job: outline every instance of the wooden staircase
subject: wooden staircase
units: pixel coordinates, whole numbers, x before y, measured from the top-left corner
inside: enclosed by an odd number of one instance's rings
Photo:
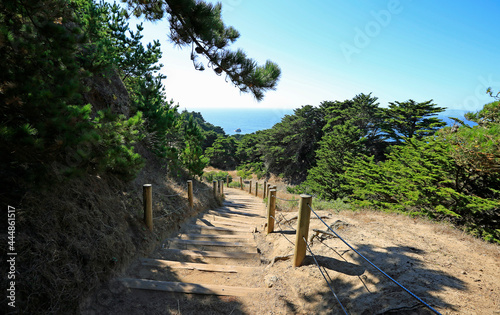
[[[140,259],[140,278],[121,278],[120,281],[126,286],[132,289],[136,289],[198,294],[234,296],[245,296],[265,290],[263,282],[248,281],[253,274],[258,275],[262,270],[259,255],[253,234],[258,226],[265,222],[265,206],[262,200],[250,195],[246,192],[234,189],[226,189],[224,205],[220,208],[203,212],[182,227],[177,236],[165,240],[159,257]]]

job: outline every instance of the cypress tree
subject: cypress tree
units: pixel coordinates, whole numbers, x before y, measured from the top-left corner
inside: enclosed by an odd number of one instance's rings
[[[446,123],[434,116],[438,113],[444,111],[444,108],[439,107],[430,100],[425,102],[418,103],[411,99],[404,102],[390,102],[388,108],[384,110],[384,116],[385,120],[383,126],[383,130],[386,134],[386,138],[392,140],[392,142],[399,144],[405,139],[415,137],[418,139],[422,139],[423,137],[432,135],[439,129],[446,125]]]

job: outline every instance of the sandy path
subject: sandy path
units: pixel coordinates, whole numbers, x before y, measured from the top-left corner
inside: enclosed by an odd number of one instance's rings
[[[240,190],[226,188],[226,203],[224,207],[203,213],[186,223],[178,234],[173,235],[147,258],[186,261],[186,257],[180,257],[164,248],[178,248],[194,250],[254,253],[255,257],[247,259],[192,257],[187,260],[194,263],[246,267],[235,273],[214,272],[142,265],[140,261],[135,262],[122,277],[202,283],[262,289],[247,296],[226,296],[174,293],[126,288],[116,281],[98,290],[94,301],[90,302],[84,314],[342,314],[341,308],[326,284],[311,256],[307,256],[302,267],[293,268],[290,260],[271,262],[274,257],[293,254],[295,220],[277,225],[276,232],[268,235],[264,231],[265,219],[256,215],[264,215],[265,209],[261,199]],[[477,240],[448,226],[398,215],[374,212],[336,212],[319,211],[329,225],[341,221],[334,229],[357,250],[392,277],[443,314],[500,314],[500,247]],[[370,266],[336,237],[314,238],[311,247],[339,299],[349,314],[430,314],[429,310]],[[230,242],[250,245],[243,248],[209,246],[197,244],[174,244],[173,238]],[[217,233],[212,230],[208,232],[199,227],[208,225],[228,227],[238,232]],[[312,218],[310,230],[314,228],[324,230],[325,226],[318,220]],[[277,213],[278,218],[292,218],[296,213]],[[239,232],[245,229],[254,233]],[[244,216],[243,212],[253,216]]]

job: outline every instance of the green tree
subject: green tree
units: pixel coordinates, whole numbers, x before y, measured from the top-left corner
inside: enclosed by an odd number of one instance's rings
[[[320,105],[324,110],[327,121],[323,129],[324,134],[319,144],[319,148],[316,152],[316,166],[309,170],[307,180],[303,184],[304,189],[310,190],[325,199],[335,199],[344,197],[350,192],[346,189],[343,175],[347,166],[358,156],[362,154],[374,155],[378,160],[383,155],[385,148],[380,136],[381,120],[381,110],[378,106],[377,98],[363,93],[355,96],[352,100],[329,102],[324,102]]]
[[[237,144],[233,137],[219,137],[214,143],[212,147],[207,148],[205,151],[205,155],[209,160],[210,165],[222,169],[234,169],[238,163],[236,158]]]
[[[432,103],[432,100],[424,102],[418,103],[411,99],[404,102],[390,102],[388,108],[384,110],[385,121],[383,126],[383,130],[386,134],[387,139],[391,140],[398,145],[406,139],[414,137],[421,140],[423,137],[432,135],[439,129],[446,125],[446,123],[434,116],[438,113],[444,111],[444,109]]]
[[[362,131],[356,126],[352,120],[348,120],[344,123],[335,125],[325,134],[320,142],[320,148],[316,151],[317,161],[317,165],[308,171],[307,179],[302,186],[308,191],[316,193],[322,199],[333,200],[344,197],[347,195],[344,187],[345,181],[343,177],[345,170],[355,158],[359,152],[363,152],[363,144],[364,140]]]
[[[184,126],[184,144],[185,146],[182,152],[181,157],[183,164],[189,172],[191,176],[195,175],[199,176],[203,175],[203,169],[208,165],[209,159],[203,156],[203,150],[202,145],[204,138],[204,136],[201,129],[192,116],[188,114],[188,118]]]
[[[203,56],[208,59],[208,66],[212,68],[217,75],[226,74],[226,80],[230,80],[241,92],[251,92],[257,100],[262,100],[266,91],[275,89],[281,73],[280,68],[274,63],[268,60],[265,64],[260,66],[253,60],[247,57],[241,49],[232,52],[229,48],[231,43],[235,42],[240,35],[238,31],[232,27],[225,27],[221,17],[221,3],[213,5],[204,1],[188,0],[155,0],[151,1],[129,0],[123,0],[128,3],[129,7],[136,16],[144,15],[148,20],[160,20],[167,14],[170,25],[170,40],[180,47],[192,47],[191,56],[194,66],[197,70],[205,70],[205,66],[199,61],[199,55]]]
[[[322,109],[310,105],[306,105],[294,110],[294,115],[287,115],[277,124],[261,135],[260,143],[261,143],[262,160],[268,172],[281,175],[293,182],[299,182],[304,180],[309,169],[315,165],[315,152],[318,147],[318,142],[321,138],[323,133],[322,129],[325,123]]]
[[[78,27],[66,27],[62,24],[78,23],[78,19],[72,12],[65,1],[2,1],[0,5],[0,54],[2,58],[0,65],[0,144],[3,149],[0,154],[0,170],[2,187],[11,187],[11,194],[15,194],[23,186],[45,181],[49,176],[50,164],[54,162],[65,164],[66,152],[74,150],[79,144],[95,141],[97,136],[90,121],[90,106],[85,106],[82,97],[83,87],[81,83],[82,73],[75,57],[78,51],[78,45],[84,40]]]

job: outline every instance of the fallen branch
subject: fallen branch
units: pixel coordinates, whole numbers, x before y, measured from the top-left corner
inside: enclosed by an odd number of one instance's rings
[[[269,267],[273,266],[276,261],[281,260],[283,260],[284,261],[289,259],[294,255],[292,254],[288,255],[282,256],[275,256],[272,260],[269,266]]]
[[[334,237],[338,237],[336,235],[331,232],[327,231],[317,230],[319,229],[313,229],[314,233],[315,231],[315,236],[316,236],[320,233],[329,235]]]

